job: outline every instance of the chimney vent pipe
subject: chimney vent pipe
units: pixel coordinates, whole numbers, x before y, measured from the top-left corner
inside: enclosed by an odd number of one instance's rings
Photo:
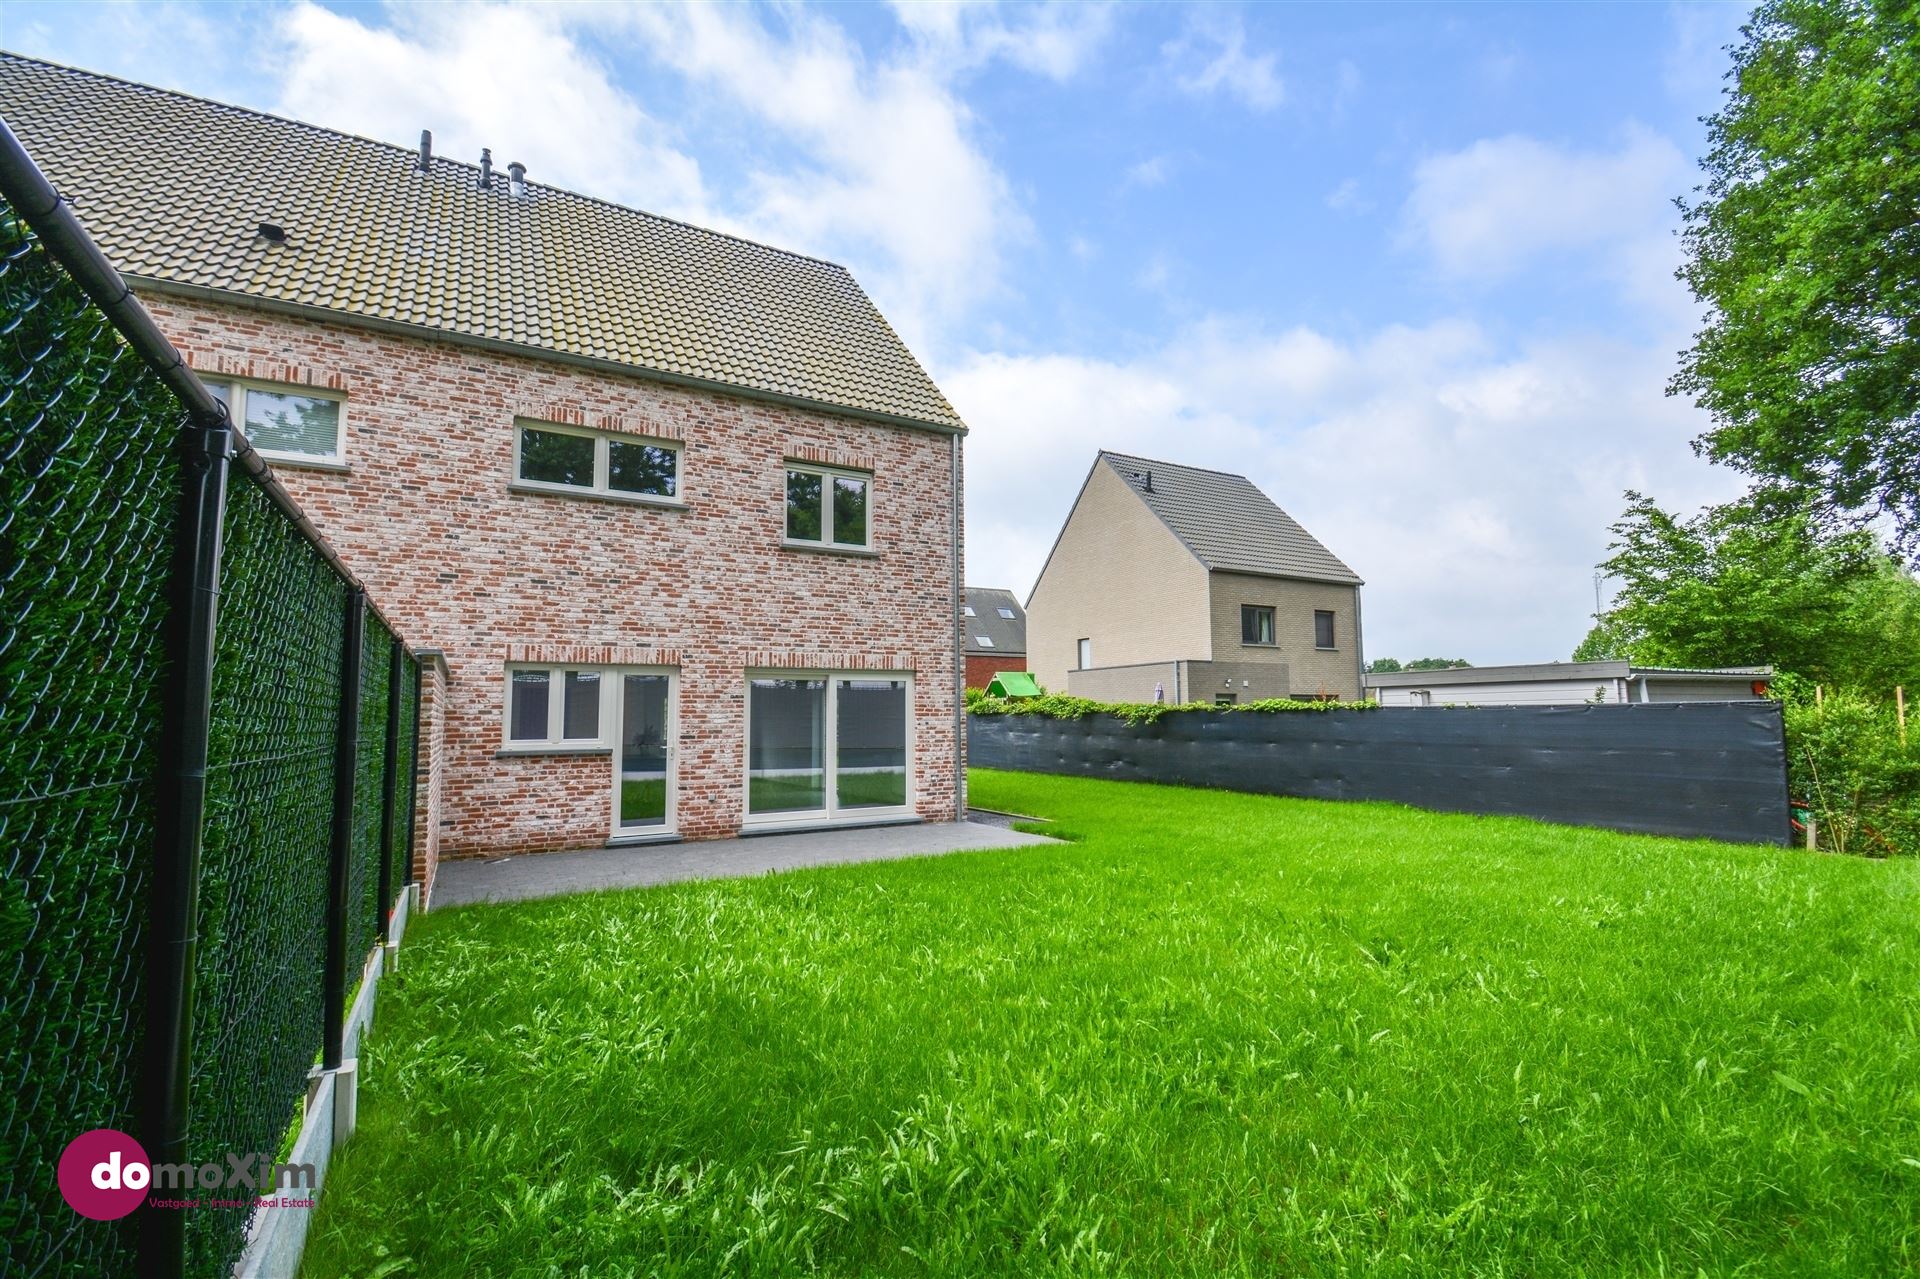
[[[526,195],[526,166],[522,163],[516,161],[509,164],[508,168],[511,194],[520,197]]]
[[[483,148],[480,164],[480,175],[478,183],[479,188],[485,190],[491,189],[492,179],[492,161],[490,148]]]
[[[417,169],[423,172],[428,171],[432,157],[432,136],[430,131],[422,129],[420,137],[417,165]]]

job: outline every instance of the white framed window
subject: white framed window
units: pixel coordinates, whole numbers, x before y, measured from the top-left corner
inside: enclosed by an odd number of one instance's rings
[[[1015,619],[1016,615],[1013,609],[1006,607],[1000,607],[997,611],[999,616],[1004,619],[1011,620]]]
[[[585,494],[645,503],[681,504],[682,445],[668,440],[519,419],[515,424],[514,488],[561,494]]]
[[[504,749],[529,751],[602,747],[608,745],[604,727],[608,719],[605,703],[608,684],[606,668],[532,665],[510,665],[506,672],[506,695],[504,701]]]
[[[747,764],[746,823],[753,826],[898,817],[913,811],[912,681],[909,675],[892,673],[765,670],[747,672]]]
[[[995,645],[991,637],[984,635],[975,635],[974,638],[978,647],[992,649]]]
[[[1092,668],[1092,651],[1090,638],[1080,638],[1077,643],[1077,652],[1078,668],[1084,670]]]
[[[214,397],[227,406],[231,419],[260,454],[275,462],[337,467],[344,465],[344,396],[304,386],[225,378],[202,380]]]
[[[791,545],[870,550],[872,475],[862,472],[789,463],[785,469],[786,485],[785,542]]]

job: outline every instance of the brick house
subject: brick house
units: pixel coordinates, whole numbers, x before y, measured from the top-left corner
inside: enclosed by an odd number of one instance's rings
[[[962,622],[966,688],[984,690],[996,674],[1005,671],[1022,672],[1026,670],[1026,615],[1023,607],[1011,591],[991,588],[966,587],[962,597]]]
[[[537,184],[517,164],[502,170],[381,143],[46,63],[0,54],[0,111],[152,313],[411,644],[434,652],[424,764],[442,783],[423,787],[421,873],[429,880],[438,857],[553,850],[819,824],[952,819],[962,814],[959,625],[963,422],[843,267]]]
[[[1360,577],[1244,476],[1104,451],[1097,456],[1028,600],[1029,670],[1049,689],[1103,700],[1231,703],[1282,697],[1357,700],[1363,695]]]

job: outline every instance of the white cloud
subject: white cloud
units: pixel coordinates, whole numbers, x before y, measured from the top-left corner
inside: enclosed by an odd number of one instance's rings
[[[1667,137],[1631,127],[1616,150],[1581,151],[1518,135],[1480,140],[1462,150],[1429,157],[1418,164],[1404,217],[1404,239],[1426,250],[1442,276],[1491,282],[1510,275],[1544,257],[1596,250],[1644,252],[1649,239],[1667,239],[1674,215],[1670,200],[1690,182],[1688,160]]]
[[[1111,31],[1112,8],[1104,3],[1073,4],[1057,2],[1015,9],[985,0],[892,0],[894,15],[925,53],[949,70],[970,70],[996,58],[1033,73],[1060,81],[1071,79],[1093,58]]]
[[[672,144],[673,131],[626,94],[551,12],[503,5],[399,7],[391,11],[396,26],[379,29],[304,1],[285,11],[279,33],[286,47],[278,110],[301,119],[406,145],[425,127],[433,129],[437,152],[475,163],[483,146],[492,148],[496,163],[527,162],[532,178],[697,221],[710,214],[698,163]]]
[[[1674,507],[1724,498],[1739,490],[1736,478],[1698,463],[1684,442],[1700,428],[1694,409],[1662,395],[1667,349],[1584,339],[1544,339],[1504,350],[1471,321],[1452,320],[1421,327],[1391,326],[1347,342],[1305,327],[1273,332],[1215,320],[1133,360],[1113,361],[1063,355],[978,354],[945,373],[941,382],[969,423],[968,575],[977,583],[1028,590],[1095,452],[1104,447],[1247,474],[1366,578],[1367,647],[1373,655],[1461,655],[1480,662],[1566,658],[1589,624],[1592,572],[1627,487],[1642,488]]]
[[[1129,166],[1124,175],[1124,185],[1135,187],[1152,187],[1162,185],[1169,176],[1170,162],[1165,155],[1157,155]]]
[[[1340,182],[1326,197],[1325,202],[1328,207],[1337,211],[1358,214],[1369,212],[1374,208],[1374,202],[1365,196],[1358,179],[1348,178]]]
[[[1276,70],[1277,56],[1272,53],[1249,53],[1243,26],[1236,20],[1207,31],[1194,31],[1163,47],[1163,53],[1176,68],[1176,84],[1190,94],[1203,97],[1222,92],[1254,110],[1264,112],[1278,107],[1284,99],[1284,85]]]

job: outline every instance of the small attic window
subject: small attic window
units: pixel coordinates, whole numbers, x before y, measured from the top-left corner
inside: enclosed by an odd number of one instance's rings
[[[993,640],[989,636],[981,635],[976,635],[974,638],[978,647],[991,649],[995,647]]]
[[[1006,607],[1000,607],[997,611],[999,616],[1004,619],[1013,620],[1016,616],[1015,612],[1010,608]]]
[[[966,604],[963,608],[963,614],[967,617],[972,617],[976,616],[974,607]]]

